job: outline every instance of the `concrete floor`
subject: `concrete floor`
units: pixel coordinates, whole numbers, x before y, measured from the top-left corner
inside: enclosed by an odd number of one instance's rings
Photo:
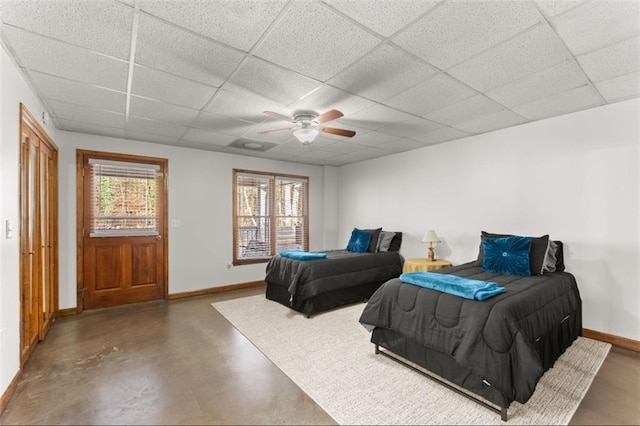
[[[336,424],[325,412],[219,314],[210,304],[216,301],[264,293],[263,287],[170,301],[159,301],[86,312],[80,315],[61,318],[52,327],[46,339],[37,346],[25,368],[22,380],[0,419],[1,424]],[[570,424],[640,424],[640,353],[617,348],[613,348]]]

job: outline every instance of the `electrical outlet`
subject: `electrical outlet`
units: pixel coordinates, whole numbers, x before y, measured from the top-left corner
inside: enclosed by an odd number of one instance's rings
[[[178,219],[173,219],[172,221],[171,219],[170,226],[173,227],[180,227],[181,225],[180,220]]]

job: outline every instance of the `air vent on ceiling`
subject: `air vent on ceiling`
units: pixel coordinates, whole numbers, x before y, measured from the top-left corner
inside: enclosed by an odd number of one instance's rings
[[[232,147],[252,151],[259,151],[263,152],[268,150],[278,145],[274,143],[253,140],[251,139],[239,138],[234,141],[227,146]]]

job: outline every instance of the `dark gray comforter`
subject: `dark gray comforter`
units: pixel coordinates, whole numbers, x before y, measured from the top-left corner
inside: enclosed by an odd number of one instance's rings
[[[305,300],[316,296],[320,294],[358,285],[378,282],[382,283],[402,273],[403,260],[399,252],[356,253],[343,250],[327,250],[327,259],[321,259],[301,261],[276,255],[267,263],[265,282],[285,286],[292,297],[292,304],[298,300]]]
[[[470,263],[437,271],[479,280],[492,281],[505,288],[507,292],[482,301],[470,300],[426,288],[404,283],[397,279],[391,280],[381,286],[370,298],[359,320],[367,329],[384,328],[405,336],[428,348],[452,356],[459,365],[469,369],[486,380],[486,384],[498,389],[508,401],[526,402],[532,394],[540,377],[550,365],[544,365],[539,352],[538,342],[548,340],[548,336],[557,336],[565,321],[571,320],[573,333],[581,328],[581,300],[574,276],[564,272],[546,273],[540,276],[525,277],[488,273]],[[578,336],[571,336],[571,342]]]

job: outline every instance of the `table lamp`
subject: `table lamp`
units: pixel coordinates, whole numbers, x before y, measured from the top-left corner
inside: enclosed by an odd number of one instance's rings
[[[433,243],[439,243],[441,242],[434,230],[428,230],[422,240],[422,243],[429,243],[428,253],[427,258],[427,260],[431,261],[435,261],[435,256],[433,247]]]

